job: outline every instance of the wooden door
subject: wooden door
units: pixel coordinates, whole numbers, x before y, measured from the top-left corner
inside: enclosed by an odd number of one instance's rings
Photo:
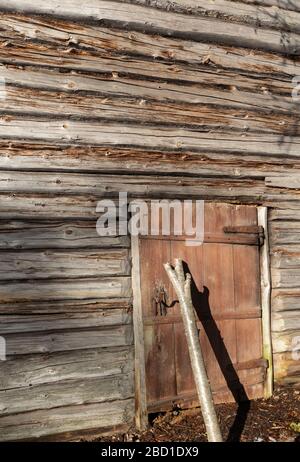
[[[178,302],[163,267],[164,262],[173,262],[175,258],[182,258],[193,279],[193,300],[197,313],[199,334],[208,374],[216,402],[229,402],[255,398],[263,396],[266,364],[262,357],[262,346],[259,259],[259,246],[260,238],[257,225],[257,209],[253,206],[240,206],[226,204],[206,203],[205,208],[205,236],[203,245],[195,247],[186,246],[182,238],[166,236],[144,237],[140,239],[140,266],[145,352],[147,407],[149,413],[176,407],[191,407],[198,403],[182,321]]]

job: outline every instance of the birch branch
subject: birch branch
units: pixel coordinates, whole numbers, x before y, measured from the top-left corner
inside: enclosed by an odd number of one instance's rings
[[[191,291],[191,274],[184,275],[182,260],[176,258],[175,263],[175,270],[171,267],[170,263],[163,264],[165,269],[178,297],[182,315],[185,333],[186,335],[191,363],[200,404],[209,442],[222,442],[222,437],[213,401],[212,393],[206,371],[200,344],[194,309],[192,302]]]

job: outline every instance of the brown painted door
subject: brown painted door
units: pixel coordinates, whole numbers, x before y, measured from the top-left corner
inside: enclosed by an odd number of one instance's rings
[[[262,358],[259,257],[259,247],[257,231],[257,209],[253,206],[239,206],[226,204],[206,203],[205,208],[205,238],[202,246],[188,247],[183,240],[175,237],[142,237],[140,243],[141,279],[145,348],[147,397],[148,413],[169,409],[177,406],[186,407],[196,405],[197,399],[187,346],[179,307],[176,297],[163,268],[165,261],[173,262],[175,258],[182,258],[188,271],[193,275],[193,300],[197,313],[200,339],[207,369],[216,402],[228,402],[263,396],[263,388],[266,365]]]

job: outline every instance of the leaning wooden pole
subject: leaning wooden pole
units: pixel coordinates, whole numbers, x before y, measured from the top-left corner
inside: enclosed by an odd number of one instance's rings
[[[191,363],[196,386],[209,442],[222,442],[222,437],[219,424],[214,405],[212,394],[205,367],[199,339],[191,293],[191,274],[184,275],[182,260],[176,258],[175,263],[175,271],[171,266],[169,262],[163,265],[175,290],[178,298],[181,310]]]

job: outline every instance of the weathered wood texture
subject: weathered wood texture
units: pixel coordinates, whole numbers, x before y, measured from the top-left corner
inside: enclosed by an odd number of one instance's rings
[[[270,235],[271,237],[271,261],[272,283],[273,288],[272,295],[272,318],[273,344],[275,376],[280,383],[299,386],[300,368],[300,280],[300,249],[299,242],[300,218],[298,213],[295,213],[291,210],[286,210],[281,213],[277,211],[272,212],[271,217]]]
[[[202,17],[201,11],[207,15],[207,10],[198,6],[196,2],[190,1],[184,2],[182,7],[180,2],[173,2],[173,11],[167,11],[171,2],[163,1],[153,2],[156,8],[149,8],[147,2],[121,1],[117,2],[92,0],[83,9],[80,0],[66,0],[62,3],[58,2],[45,3],[41,0],[0,0],[0,7],[8,11],[12,10],[34,14],[54,14],[61,17],[72,18],[85,21],[89,20],[115,26],[122,26],[134,30],[141,30],[147,33],[155,32],[164,35],[182,38],[191,38],[197,41],[207,41],[218,42],[252,48],[260,48],[278,52],[295,54],[299,53],[300,40],[297,34],[286,32],[286,28],[281,27],[280,15],[270,14],[268,8],[261,11],[256,7],[251,9],[250,20],[252,14],[252,25],[247,25],[247,14],[239,18],[237,12],[235,16],[238,20],[238,25],[234,24],[232,20],[228,22],[212,18]],[[283,12],[282,17],[291,27],[298,29],[299,14]],[[260,20],[262,27],[252,26],[256,19]],[[185,11],[182,13],[176,13],[176,7]],[[235,2],[226,2],[233,8]],[[136,3],[142,3],[141,7]],[[192,12],[195,14],[183,14]],[[275,28],[270,30],[270,26]]]
[[[289,383],[299,383],[300,362],[292,359],[293,339],[300,335],[300,224],[299,101],[292,99],[293,77],[300,74],[300,3],[295,0],[246,0],[242,1],[150,0],[88,1],[0,0],[0,330],[7,339],[8,361],[0,361],[0,435],[3,440],[45,437],[54,434],[102,429],[132,423],[134,411],[131,304],[130,241],[128,236],[99,236],[96,231],[97,201],[104,197],[115,200],[120,189],[135,197],[198,198],[269,206],[272,283],[273,341],[276,378]]]
[[[54,407],[53,409],[45,410],[44,409],[22,413],[15,415],[5,415],[0,418],[0,437],[2,441],[12,441],[42,437],[68,432],[89,430],[93,431],[123,424],[131,425],[134,415],[134,411],[133,399],[130,398],[121,400],[109,401],[101,403],[93,403]]]

